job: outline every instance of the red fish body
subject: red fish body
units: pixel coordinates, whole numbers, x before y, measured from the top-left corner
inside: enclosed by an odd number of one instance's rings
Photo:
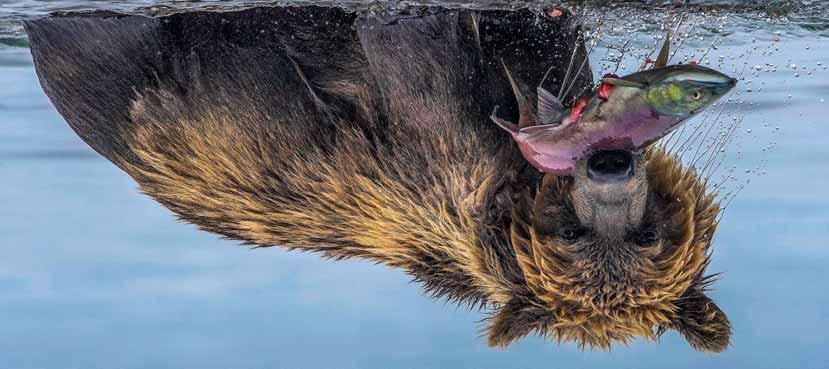
[[[521,122],[518,126],[498,118],[493,111],[492,119],[511,134],[525,158],[540,171],[562,175],[570,174],[579,160],[598,150],[635,150],[640,149],[666,135],[690,118],[725,94],[736,84],[736,80],[714,70],[696,65],[676,65],[638,72],[620,79],[612,78],[598,87],[590,97],[581,99],[568,112],[551,112],[549,106],[561,106],[557,99],[539,87],[539,120],[529,111],[528,104],[523,103]],[[550,121],[549,116],[565,117],[557,124],[537,124]],[[519,96],[519,105],[525,100]]]

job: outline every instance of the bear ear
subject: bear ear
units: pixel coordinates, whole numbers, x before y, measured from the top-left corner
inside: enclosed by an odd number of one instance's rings
[[[711,352],[722,352],[727,348],[731,334],[731,325],[724,312],[708,297],[700,289],[692,289],[684,294],[677,304],[679,308],[677,319],[669,325],[684,336],[691,346],[700,351]]]
[[[539,307],[514,299],[500,308],[490,317],[487,320],[489,324],[485,331],[488,336],[488,343],[490,347],[504,347],[534,331],[542,331],[546,323],[546,319],[549,315],[545,309]]]

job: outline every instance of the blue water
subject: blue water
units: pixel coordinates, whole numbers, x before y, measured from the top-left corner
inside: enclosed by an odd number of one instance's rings
[[[829,63],[829,39],[818,32],[800,30],[776,34],[759,26],[754,31],[734,31],[711,57],[736,55],[774,43],[779,50],[765,55],[751,54],[750,66],[773,64],[778,71],[746,76],[740,86],[755,85],[754,91],[741,94],[746,110],[738,138],[727,152],[736,177],[733,186],[750,181],[730,205],[717,233],[710,272],[724,273],[710,294],[733,322],[732,347],[722,354],[695,353],[679,335],[670,331],[659,342],[637,341],[628,346],[616,345],[612,351],[582,351],[572,344],[559,345],[531,336],[503,350],[488,348],[477,330],[484,314],[427,298],[402,272],[359,261],[324,261],[313,255],[272,248],[251,250],[177,222],[171,213],[140,193],[130,178],[86,146],[67,126],[40,89],[27,48],[0,46],[0,271],[0,368],[643,368],[828,368],[829,320],[829,192],[829,72],[817,63]]]

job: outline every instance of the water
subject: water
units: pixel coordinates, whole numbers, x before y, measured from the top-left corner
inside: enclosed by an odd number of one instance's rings
[[[711,295],[728,314],[734,329],[731,348],[718,355],[695,353],[676,332],[668,332],[659,343],[640,341],[608,351],[581,351],[572,344],[559,345],[532,336],[502,350],[488,348],[475,330],[483,314],[428,299],[401,272],[358,261],[335,262],[277,248],[250,250],[176,222],[171,213],[138,192],[133,181],[83,143],[53,109],[38,84],[18,20],[58,10],[99,9],[145,12],[152,2],[0,1],[0,205],[0,347],[0,368],[185,367],[366,368],[531,368],[535,367],[620,368],[676,367],[681,368],[827,368],[825,353],[829,328],[829,294],[824,283],[829,277],[829,202],[825,189],[829,187],[829,125],[829,84],[826,6],[819,2],[774,2],[754,7],[720,6],[658,9],[636,5],[614,7],[610,12],[591,5],[581,9],[592,23],[598,14],[606,14],[602,37],[591,55],[596,74],[619,67],[621,72],[633,70],[655,43],[660,32],[686,8],[687,39],[675,59],[706,57],[710,64],[743,78],[721,119],[691,122],[684,134],[688,137],[695,125],[717,122],[712,137],[738,120],[734,138],[721,154],[723,164],[715,177],[723,180],[725,192],[741,190],[729,206],[717,234],[711,271],[724,273]],[[162,9],[219,6],[214,2],[172,2]],[[627,43],[631,49],[620,63],[616,49]]]

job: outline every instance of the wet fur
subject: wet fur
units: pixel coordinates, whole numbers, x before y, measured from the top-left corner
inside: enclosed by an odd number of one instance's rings
[[[561,78],[578,29],[568,17],[550,18],[527,10],[479,12],[474,23],[471,12],[424,8],[405,15],[366,16],[329,8],[297,8],[260,8],[232,13],[185,13],[161,19],[107,14],[51,18],[26,23],[39,77],[46,93],[70,125],[92,147],[132,176],[144,191],[186,221],[212,232],[253,245],[316,251],[333,258],[361,257],[405,270],[435,296],[492,309],[486,330],[491,346],[504,346],[532,332],[593,347],[608,348],[612,340],[628,341],[634,336],[653,338],[668,328],[679,330],[697,350],[722,351],[727,345],[731,327],[724,315],[703,293],[710,242],[718,207],[694,174],[663,151],[651,150],[646,157],[651,196],[668,200],[656,210],[669,216],[675,231],[636,273],[643,287],[599,292],[581,279],[566,248],[545,234],[540,214],[546,205],[567,203],[569,178],[543,177],[527,164],[509,138],[487,118],[494,105],[501,105],[503,117],[518,112],[501,65],[502,58],[527,96],[534,97],[535,85],[550,65],[562,66],[551,73]],[[590,85],[590,72],[584,72],[576,88]],[[557,78],[550,78],[544,88],[557,91]]]

